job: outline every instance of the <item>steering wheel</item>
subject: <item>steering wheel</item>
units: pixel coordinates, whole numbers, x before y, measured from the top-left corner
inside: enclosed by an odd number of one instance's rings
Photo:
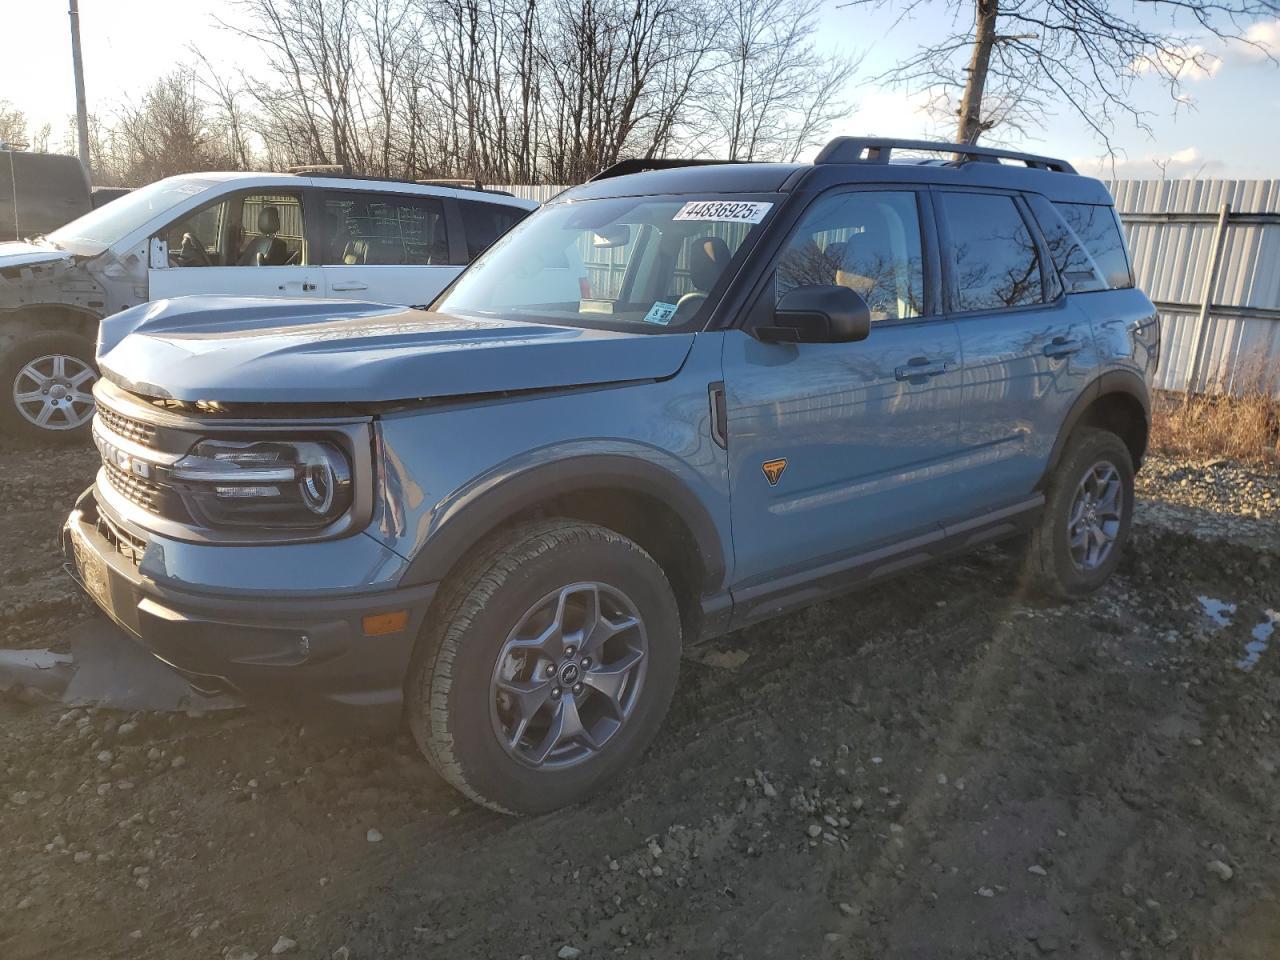
[[[171,266],[211,266],[212,264],[204,245],[189,232],[184,234],[176,258],[171,255]]]
[[[707,299],[707,294],[699,291],[691,291],[681,296],[678,300],[676,306],[676,313],[679,314],[687,305],[691,305],[691,312],[696,312],[697,308]]]

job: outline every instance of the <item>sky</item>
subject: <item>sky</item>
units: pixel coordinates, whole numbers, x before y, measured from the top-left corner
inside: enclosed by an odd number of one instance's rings
[[[1064,108],[1056,109],[1027,140],[1010,140],[1009,146],[1068,159],[1084,172],[1125,177],[1160,177],[1157,161],[1165,163],[1168,176],[1280,178],[1280,67],[1245,47],[1225,48],[1205,38],[1202,46],[1219,58],[1210,69],[1186,80],[1184,92],[1192,101],[1176,110],[1163,87],[1155,79],[1141,78],[1134,89],[1134,103],[1151,112],[1149,133],[1118,122],[1113,141],[1121,149],[1113,167],[1083,121]],[[218,28],[213,15],[227,17],[235,12],[225,0],[79,0],[89,111],[109,115],[113,106],[127,99],[137,100],[154,79],[193,59],[189,48],[195,44],[215,63],[234,71],[253,69],[253,45]],[[922,97],[867,81],[913,51],[917,41],[946,28],[923,17],[895,26],[895,11],[847,7],[841,0],[824,0],[819,43],[830,49],[865,54],[861,70],[846,92],[851,112],[830,133],[921,138],[940,131],[922,109]],[[0,61],[0,98],[23,110],[34,125],[53,124],[53,144],[60,144],[75,105],[66,0],[5,0],[8,41]],[[1263,20],[1251,26],[1251,36],[1280,54],[1280,20]]]

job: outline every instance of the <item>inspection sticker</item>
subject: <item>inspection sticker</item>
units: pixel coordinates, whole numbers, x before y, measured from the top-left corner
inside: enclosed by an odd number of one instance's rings
[[[750,223],[755,224],[761,221],[774,204],[767,202],[726,201],[707,200],[686,203],[672,219],[676,221],[716,221]]]
[[[656,301],[643,318],[644,322],[652,323],[662,325],[668,325],[677,310],[677,305],[660,301]]]

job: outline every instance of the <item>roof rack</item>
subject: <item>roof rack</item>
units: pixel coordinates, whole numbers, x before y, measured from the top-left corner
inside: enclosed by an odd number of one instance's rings
[[[618,161],[590,178],[589,182],[593,182],[648,171],[661,170],[693,166],[718,165],[744,162],[740,161],[713,159],[676,159],[654,158],[635,158]]]
[[[894,150],[914,150],[955,154],[960,162],[997,162],[1001,159],[1016,160],[1031,168],[1073,174],[1077,172],[1073,166],[1065,160],[1008,150],[945,142],[888,138],[838,137],[829,142],[815,158],[815,164],[832,163],[889,163]]]

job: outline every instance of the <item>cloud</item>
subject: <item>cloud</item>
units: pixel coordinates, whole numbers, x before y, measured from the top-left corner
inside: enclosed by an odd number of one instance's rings
[[[1223,65],[1223,59],[1207,51],[1205,47],[1199,44],[1191,44],[1159,51],[1152,55],[1138,58],[1132,65],[1132,70],[1138,74],[1158,74],[1182,80],[1196,81],[1209,79],[1217,75]]]
[[[1280,19],[1266,21],[1259,21],[1251,25],[1244,33],[1241,40],[1229,41],[1223,55],[1224,61],[1231,64],[1254,63],[1265,60],[1269,57],[1280,57]]]
[[[1205,36],[1202,43],[1190,43],[1135,60],[1131,65],[1133,72],[1140,75],[1158,74],[1184,81],[1201,81],[1216,77],[1224,66],[1237,66],[1262,62],[1272,58],[1280,58],[1280,19],[1257,21],[1244,30],[1240,38],[1221,41],[1211,36]]]
[[[1226,166],[1220,159],[1205,157],[1196,146],[1188,146],[1168,153],[1149,153],[1140,158],[1116,158],[1114,165],[1109,157],[1097,157],[1072,159],[1072,163],[1081,173],[1106,178],[1153,179],[1165,178],[1170,179],[1197,177],[1210,177],[1221,173]]]

